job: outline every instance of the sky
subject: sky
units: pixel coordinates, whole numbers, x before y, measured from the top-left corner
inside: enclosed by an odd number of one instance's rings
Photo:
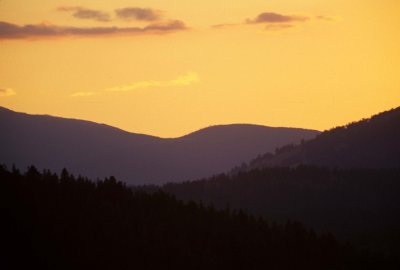
[[[245,123],[272,126],[297,127],[324,130],[369,116],[400,105],[400,0],[233,0],[229,1],[187,0],[78,0],[0,0],[0,105],[13,110],[33,114],[43,114],[89,120],[114,126],[131,132],[148,134],[163,137],[177,137],[208,126],[220,124]]]

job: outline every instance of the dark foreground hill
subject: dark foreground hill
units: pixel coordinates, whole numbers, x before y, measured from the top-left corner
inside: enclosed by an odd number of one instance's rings
[[[320,132],[310,130],[287,128],[275,128],[252,125],[231,125],[210,127],[179,138],[165,139],[139,134],[130,133],[108,126],[86,121],[76,120],[47,116],[40,116],[17,113],[0,107],[0,162],[10,166],[14,164],[20,168],[25,168],[33,163],[39,168],[46,168],[59,171],[66,166],[72,173],[85,175],[93,178],[113,175],[129,184],[160,183],[170,181],[180,181],[208,176],[229,170],[234,166],[262,153],[273,151],[276,147],[306,139],[312,138]]]
[[[11,172],[0,166],[0,196],[2,220],[2,233],[1,242],[3,250],[0,254],[2,269],[176,269],[305,269],[309,270],[318,269],[396,269],[392,262],[379,256],[357,251],[348,245],[341,245],[329,234],[319,236],[296,222],[288,222],[284,225],[271,224],[262,219],[256,219],[241,212],[220,211],[193,203],[184,204],[163,193],[148,194],[133,192],[112,177],[95,183],[83,178],[74,178],[65,169],[60,177],[47,171],[41,174],[32,166],[25,174],[21,174],[14,168]]]
[[[261,170],[257,169],[232,175],[223,174],[204,180],[181,183],[173,183],[162,186],[162,190],[186,201],[193,200],[207,204],[211,203],[219,209],[223,209],[228,205],[233,209],[245,209],[253,214],[262,216],[266,218],[283,222],[287,220],[297,220],[320,231],[330,231],[343,240],[348,240],[360,246],[369,248],[400,256],[400,169],[332,169],[307,166],[300,166],[296,168],[266,168]]]
[[[279,166],[295,166],[301,164],[309,164],[334,168],[400,168],[400,107],[375,115],[370,118],[355,122],[323,132],[313,139],[299,145],[288,145],[276,150],[274,155],[268,153],[253,160],[248,167],[248,169],[257,168]]]

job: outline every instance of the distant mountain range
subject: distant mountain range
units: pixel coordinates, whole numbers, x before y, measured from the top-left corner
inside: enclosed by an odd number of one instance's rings
[[[306,165],[315,165],[336,168],[400,168],[400,107],[394,109],[375,115],[368,119],[364,119],[360,121],[351,123],[345,126],[337,127],[319,134],[316,138],[305,142],[299,145],[288,145],[276,149],[275,154],[267,153],[256,158],[249,163],[248,169],[281,166],[279,167],[294,166],[301,164]]]
[[[92,178],[108,176],[112,175],[130,184],[156,184],[171,181],[180,181],[199,178],[226,171],[236,165],[249,160],[256,155],[272,151],[276,148],[286,144],[295,143],[315,137],[320,132],[313,130],[290,128],[277,128],[243,124],[216,126],[203,129],[182,137],[169,139],[139,134],[131,133],[109,126],[86,121],[62,118],[43,115],[32,115],[16,112],[0,107],[0,163],[10,166],[14,163],[17,167],[24,168],[32,164],[39,168],[59,171],[65,167],[74,174],[81,174]]]

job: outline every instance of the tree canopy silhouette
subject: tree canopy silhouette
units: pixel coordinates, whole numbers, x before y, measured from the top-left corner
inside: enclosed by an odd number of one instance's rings
[[[297,222],[287,222],[283,224],[270,223],[261,218],[256,218],[241,211],[217,210],[212,207],[192,202],[184,203],[163,192],[148,194],[138,191],[134,191],[112,177],[94,182],[80,176],[76,177],[63,170],[60,176],[48,171],[40,172],[34,167],[30,167],[26,173],[20,173],[15,167],[10,171],[0,166],[0,193],[4,229],[2,240],[3,247],[2,260],[7,269],[20,269],[24,267],[44,269],[299,269],[376,269],[386,265],[380,257],[354,250],[351,246],[338,243],[331,234],[317,235]]]

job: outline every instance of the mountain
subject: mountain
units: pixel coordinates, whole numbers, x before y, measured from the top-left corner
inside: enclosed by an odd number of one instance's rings
[[[315,139],[306,142],[299,145],[287,145],[276,150],[274,155],[268,153],[253,160],[249,164],[248,169],[257,168],[279,166],[295,166],[301,164],[305,164],[341,168],[400,168],[400,107],[375,115],[368,119],[364,119],[360,121],[351,123],[345,126],[337,127],[319,134]]]
[[[318,131],[292,128],[276,128],[253,125],[235,125],[215,126],[203,129],[179,138],[166,139],[140,134],[131,133],[109,126],[92,122],[41,115],[30,115],[16,112],[0,107],[0,162],[9,166],[13,164],[22,169],[34,163],[38,168],[59,171],[65,167],[73,173],[85,175],[92,178],[108,176],[112,175],[130,184],[161,183],[171,181],[179,181],[204,177],[225,171],[259,154],[272,151],[277,147],[315,137]]]

